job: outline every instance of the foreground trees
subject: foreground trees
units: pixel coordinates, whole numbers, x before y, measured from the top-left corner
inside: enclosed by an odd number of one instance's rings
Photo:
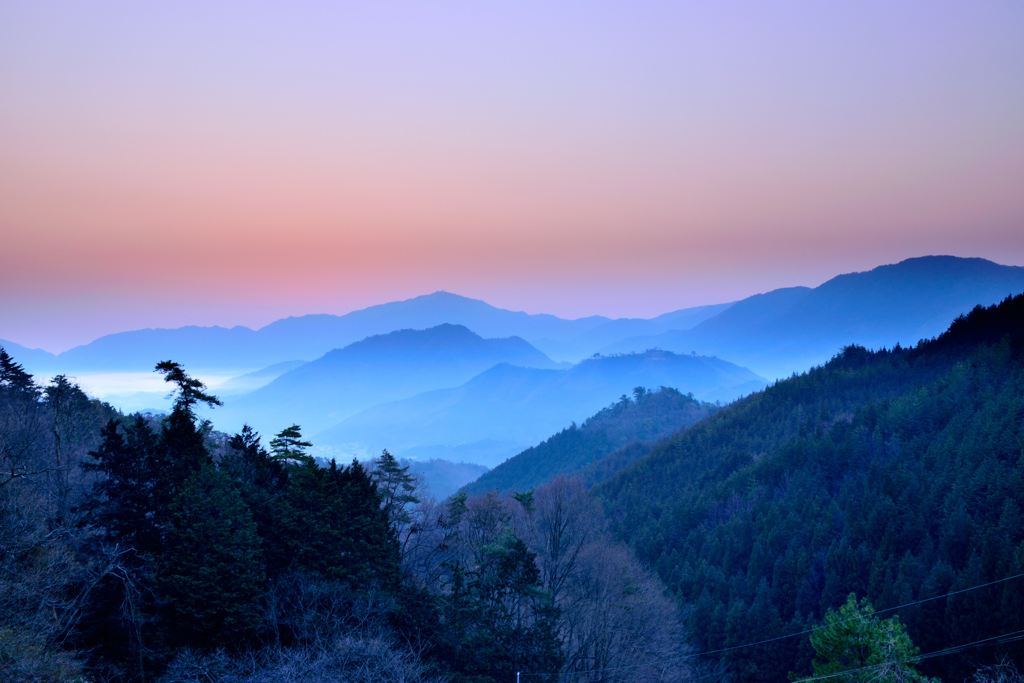
[[[626,548],[613,542],[604,527],[600,513],[580,481],[561,477],[550,484],[530,492],[508,495],[453,496],[441,510],[430,501],[413,507],[403,566],[408,582],[438,596],[442,609],[439,627],[442,637],[432,645],[442,651],[445,659],[460,662],[464,671],[454,680],[514,680],[515,670],[530,675],[526,680],[588,681],[679,681],[689,670],[677,613],[656,577],[641,567]]]
[[[88,451],[100,442],[100,427],[114,412],[110,407],[90,399],[61,375],[42,388],[4,350],[0,348],[0,681],[66,680],[81,672],[81,659],[67,643],[100,578],[111,570],[112,557],[87,553],[90,533],[80,525],[81,513],[75,508],[89,486],[89,476],[80,466]]]
[[[908,632],[926,654],[963,646],[969,650],[923,659],[921,672],[952,681],[965,680],[977,666],[1007,659],[1024,662],[1024,641],[1010,636],[1024,630],[1024,578],[1024,543],[1020,492],[1024,490],[1024,294],[956,321],[944,335],[913,348],[872,351],[850,346],[824,366],[776,384],[719,411],[716,415],[654,448],[650,455],[595,490],[616,530],[657,571],[684,608],[695,645],[732,667],[736,681],[782,680],[789,671],[810,676],[814,654],[806,638],[794,637],[819,622],[854,590],[881,610],[914,603],[898,613]]]
[[[167,361],[157,367],[177,388],[173,411],[160,424],[158,433],[144,416],[110,421],[102,432],[103,440],[87,467],[99,475],[87,505],[99,552],[117,557],[118,571],[107,574],[73,636],[74,643],[89,653],[92,670],[111,680],[146,680],[165,668],[184,648],[243,650],[277,640],[283,644],[302,639],[301,630],[282,622],[268,595],[291,575],[337,583],[350,592],[395,587],[398,576],[397,542],[373,480],[361,465],[322,467],[301,452],[305,445],[295,425],[274,440],[280,452],[270,455],[260,446],[258,436],[248,428],[228,442],[228,449],[215,458],[208,445],[210,425],[198,419],[193,408],[199,404],[218,405],[218,401],[176,364]]]
[[[881,683],[928,683],[932,680],[920,674],[915,667],[918,662],[919,649],[915,647],[897,617],[881,620],[874,616],[874,610],[865,598],[857,602],[855,594],[850,594],[838,611],[828,610],[823,625],[811,633],[810,642],[818,658],[813,663],[814,678],[834,680],[838,683],[866,683],[874,681]]]
[[[1021,574],[1021,512],[1013,494],[1020,489],[1021,348],[1005,340],[972,353],[969,364],[925,359],[932,381],[843,414],[827,401],[810,411],[799,401],[776,438],[757,432],[752,399],[700,426],[610,482],[631,497],[652,489],[641,478],[660,462],[692,477],[647,518],[611,504],[615,522],[672,582],[694,631],[686,633],[662,583],[606,531],[603,513],[582,481],[563,477],[534,490],[504,496],[459,494],[439,503],[421,494],[409,469],[385,452],[377,461],[344,466],[311,458],[297,424],[281,432],[271,453],[249,427],[227,440],[196,416],[196,406],[217,400],[173,362],[159,367],[178,390],[169,416],[121,416],[83,396],[65,377],[39,388],[7,356],[0,363],[0,680],[197,681],[360,680],[489,683],[513,680],[519,671],[530,681],[762,680],[781,670],[831,678],[921,681],[909,632],[929,655],[941,651],[944,630],[952,643],[988,642],[988,628],[1019,634],[1021,583],[991,579]],[[914,384],[901,350],[878,358],[851,348],[824,371],[778,385],[761,401],[787,403],[788,392],[869,394],[883,381]],[[853,587],[880,598],[884,607],[912,601],[905,623],[877,619],[865,602],[842,601]],[[730,668],[695,668],[691,637],[705,650],[726,651]],[[1009,662],[978,672],[976,680],[1013,680]],[[1012,655],[1019,639],[995,643]],[[825,618],[808,643],[802,632]],[[756,459],[738,446],[758,446]],[[922,655],[922,671],[937,659]]]

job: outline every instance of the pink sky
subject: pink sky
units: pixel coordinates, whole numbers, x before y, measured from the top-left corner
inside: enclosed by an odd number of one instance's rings
[[[264,324],[288,314],[339,312],[444,289],[513,309],[562,315],[651,316],[681,307],[725,301],[781,286],[818,284],[833,275],[927,254],[978,256],[1024,266],[1024,5],[1017,3],[714,3],[714,10],[631,3],[420,3],[156,4],[3,2],[0,14],[0,338],[58,351],[110,332],[149,326]]]

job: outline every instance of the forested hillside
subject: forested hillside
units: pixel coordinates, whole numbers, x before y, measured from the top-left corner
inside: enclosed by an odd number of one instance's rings
[[[717,406],[694,399],[692,394],[685,395],[674,389],[663,387],[653,392],[638,386],[631,397],[624,395],[615,403],[597,413],[577,427],[575,423],[536,446],[514,456],[465,487],[468,492],[501,491],[527,491],[551,481],[555,476],[585,473],[590,479],[605,478],[615,472],[600,465],[599,461],[618,449],[635,444],[630,452],[639,458],[658,439],[694,423],[717,410]],[[618,468],[628,463],[616,458]]]
[[[170,415],[123,415],[86,396],[64,376],[42,386],[5,352],[0,352],[0,680],[195,683],[364,680],[405,682],[500,683],[523,671],[527,681],[759,681],[844,671],[888,648],[881,661],[901,672],[878,680],[921,680],[911,669],[919,646],[923,673],[961,682],[983,665],[1024,659],[1024,318],[1024,294],[957,320],[944,335],[915,347],[873,351],[851,345],[827,364],[719,409],[672,390],[640,391],[551,439],[506,473],[517,493],[458,494],[438,503],[419,490],[410,468],[388,454],[347,465],[314,460],[297,424],[281,431],[266,447],[248,426],[229,438],[198,416],[198,408],[220,403],[174,361],[156,366],[176,391]],[[681,420],[694,425],[650,447],[646,444]],[[901,622],[876,619],[865,599],[884,615],[895,610]],[[586,484],[621,470],[588,493]]]
[[[297,424],[281,431],[266,448],[248,426],[230,439],[196,416],[196,407],[220,402],[175,362],[163,361],[156,367],[175,388],[171,414],[124,416],[89,398],[61,376],[43,388],[4,352],[0,354],[0,680],[21,683],[47,681],[200,683],[325,683],[337,681],[491,683],[510,681],[522,670],[534,681],[575,680],[657,681],[689,672],[678,613],[658,580],[606,532],[598,509],[578,482],[561,479],[521,496],[455,496],[440,504],[419,491],[410,469],[386,453],[371,462],[342,465],[313,460]]]
[[[980,642],[960,654],[925,659],[921,669],[949,681],[963,680],[975,665],[1009,655],[1019,662],[1024,656],[1018,636],[1024,623],[1024,532],[1021,507],[1024,488],[1024,299],[1022,295],[958,319],[942,336],[914,347],[875,351],[850,346],[826,365],[778,383],[731,406],[653,449],[651,454],[596,489],[618,534],[655,568],[682,604],[697,648],[730,665],[737,681],[785,680],[788,671],[809,675],[812,653],[804,632],[854,592],[880,610],[925,600],[897,612],[922,654]],[[929,599],[993,582],[987,586],[937,600]],[[798,634],[753,647],[737,647],[788,635]]]

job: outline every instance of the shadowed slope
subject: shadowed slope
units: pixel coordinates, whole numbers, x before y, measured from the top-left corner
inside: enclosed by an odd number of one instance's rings
[[[658,391],[634,394],[633,398],[625,397],[589,418],[578,427],[575,423],[541,443],[516,455],[465,487],[469,493],[477,493],[490,490],[507,491],[526,491],[544,484],[560,474],[579,474],[616,450],[635,443],[645,453],[656,440],[694,423],[717,410],[715,405],[699,401],[674,389],[663,387]],[[600,466],[592,473],[606,479],[609,473]]]

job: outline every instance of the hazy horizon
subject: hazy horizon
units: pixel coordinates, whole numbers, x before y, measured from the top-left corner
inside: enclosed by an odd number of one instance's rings
[[[752,291],[747,294],[726,300],[701,302],[679,307],[656,311],[646,315],[608,315],[598,311],[575,316],[564,316],[542,308],[531,310],[511,306],[505,307],[488,300],[445,290],[416,294],[406,298],[373,302],[361,307],[340,311],[309,310],[302,313],[285,313],[281,315],[274,315],[264,312],[255,324],[240,322],[226,324],[216,321],[202,323],[189,321],[190,314],[201,319],[209,315],[201,309],[189,309],[185,307],[169,316],[172,321],[178,317],[186,321],[179,324],[157,324],[119,329],[111,329],[74,343],[68,342],[58,347],[34,346],[11,336],[0,334],[0,338],[31,348],[36,348],[56,354],[91,342],[103,336],[143,329],[174,329],[187,326],[228,328],[240,326],[258,330],[276,321],[286,318],[322,314],[341,316],[357,311],[395,301],[406,301],[436,293],[444,292],[481,301],[497,308],[531,314],[549,314],[569,320],[602,315],[610,319],[621,318],[653,318],[663,314],[687,308],[734,302],[780,288],[774,287]],[[812,284],[800,283],[789,284],[781,287],[816,287],[839,275],[855,272],[865,272],[890,263],[879,263],[860,271],[835,272]],[[240,314],[236,311],[222,311],[218,314],[229,319]],[[1000,265],[1019,265],[994,261]],[[229,378],[226,374],[221,380]]]
[[[642,317],[795,285],[815,286],[832,276],[933,253],[982,257],[1007,265],[1024,265],[1024,88],[1024,7],[1017,3],[810,3],[689,6],[598,3],[424,6],[415,4],[246,6],[4,3],[0,8],[0,86],[6,96],[0,139],[0,338],[57,351],[118,330],[186,325],[258,326],[286,315],[344,312],[444,289],[509,309],[575,318],[590,315]]]

